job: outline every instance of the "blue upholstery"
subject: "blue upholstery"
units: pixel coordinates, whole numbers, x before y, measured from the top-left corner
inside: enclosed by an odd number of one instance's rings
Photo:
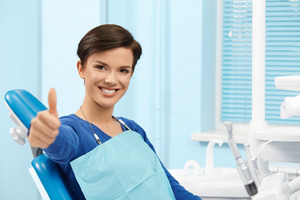
[[[7,104],[8,104],[15,114],[17,116],[27,129],[29,129],[31,121],[37,114],[39,112],[47,109],[47,107],[43,104],[35,97],[32,94],[25,90],[19,89],[15,90],[12,90],[7,92],[5,96],[5,100]]]
[[[57,164],[53,162],[44,154],[42,154],[34,159],[31,163],[37,174],[40,179],[41,182],[47,192],[50,199],[53,200],[72,200],[67,185],[66,185],[62,174]]]
[[[70,191],[66,184],[63,176],[57,164],[51,161],[46,155],[42,154],[33,159],[32,163],[31,163],[37,174],[48,195],[51,200],[72,200]],[[19,90],[12,90],[7,92],[5,96],[5,101],[20,120],[29,131],[31,121],[37,114],[39,112],[47,109],[47,107],[45,106],[35,97],[32,94],[25,90],[17,89]]]

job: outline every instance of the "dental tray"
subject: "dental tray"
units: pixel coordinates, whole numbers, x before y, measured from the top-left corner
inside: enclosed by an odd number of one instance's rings
[[[277,89],[287,90],[296,91],[300,91],[300,75],[295,75],[297,76],[289,76],[275,77],[275,84]]]

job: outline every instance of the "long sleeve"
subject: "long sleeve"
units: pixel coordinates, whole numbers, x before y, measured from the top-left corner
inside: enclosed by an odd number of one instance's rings
[[[57,163],[63,164],[67,164],[72,159],[75,154],[77,150],[79,141],[78,136],[74,129],[70,126],[66,124],[62,124],[60,128],[59,129],[59,133],[55,140],[48,148],[44,150],[51,159]]]
[[[201,198],[195,195],[194,195],[188,191],[182,186],[179,183],[169,172],[164,166],[162,163],[163,169],[164,169],[166,174],[168,178],[174,194],[176,199],[177,200],[201,200]]]
[[[64,174],[73,194],[76,198],[81,200],[85,199],[85,198],[77,181],[70,165],[71,161],[89,152],[98,146],[90,127],[88,123],[77,116],[73,114],[71,115],[60,118],[62,126],[59,129],[59,133],[55,140],[45,151],[52,160],[58,164]],[[176,199],[177,200],[200,200],[200,198],[187,191],[184,187],[183,188],[173,176],[167,170],[161,162],[161,164],[167,176]],[[144,140],[155,153],[155,149],[147,137],[145,131],[138,125],[134,121],[123,118],[121,119],[133,130],[138,133],[142,136]],[[93,125],[92,125],[94,130],[103,143],[112,138]],[[125,127],[122,128],[125,130]]]

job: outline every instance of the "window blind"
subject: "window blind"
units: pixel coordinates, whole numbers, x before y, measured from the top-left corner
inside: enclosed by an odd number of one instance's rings
[[[252,71],[252,0],[223,0],[223,33],[222,66],[222,93],[221,120],[226,121],[241,122],[248,123],[251,119]],[[266,121],[271,124],[281,124],[300,125],[300,117],[294,117],[283,120],[280,119],[280,106],[285,97],[299,95],[300,92],[280,90],[275,88],[274,79],[277,76],[300,75],[300,0],[266,0],[266,81],[265,86],[266,90],[265,103],[265,113]]]

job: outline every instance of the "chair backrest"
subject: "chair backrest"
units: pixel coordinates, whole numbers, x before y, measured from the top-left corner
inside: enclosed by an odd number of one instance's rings
[[[31,163],[38,176],[48,195],[51,200],[72,200],[71,195],[71,194],[62,174],[56,163],[52,162],[48,156],[44,154],[41,155],[33,159]]]
[[[35,157],[31,163],[42,184],[51,200],[72,200],[71,193],[57,164],[52,161],[44,154],[38,156],[33,153]],[[20,129],[27,131],[29,130],[31,120],[36,116],[38,112],[39,112],[48,108],[45,106],[35,97],[32,94],[25,90],[17,89],[19,90],[12,90],[7,92],[5,96],[5,101],[8,108],[10,112],[10,116],[14,122],[18,125]],[[27,132],[24,137],[24,133],[20,134],[17,130],[17,136],[24,140]],[[36,150],[35,152],[40,152]]]

